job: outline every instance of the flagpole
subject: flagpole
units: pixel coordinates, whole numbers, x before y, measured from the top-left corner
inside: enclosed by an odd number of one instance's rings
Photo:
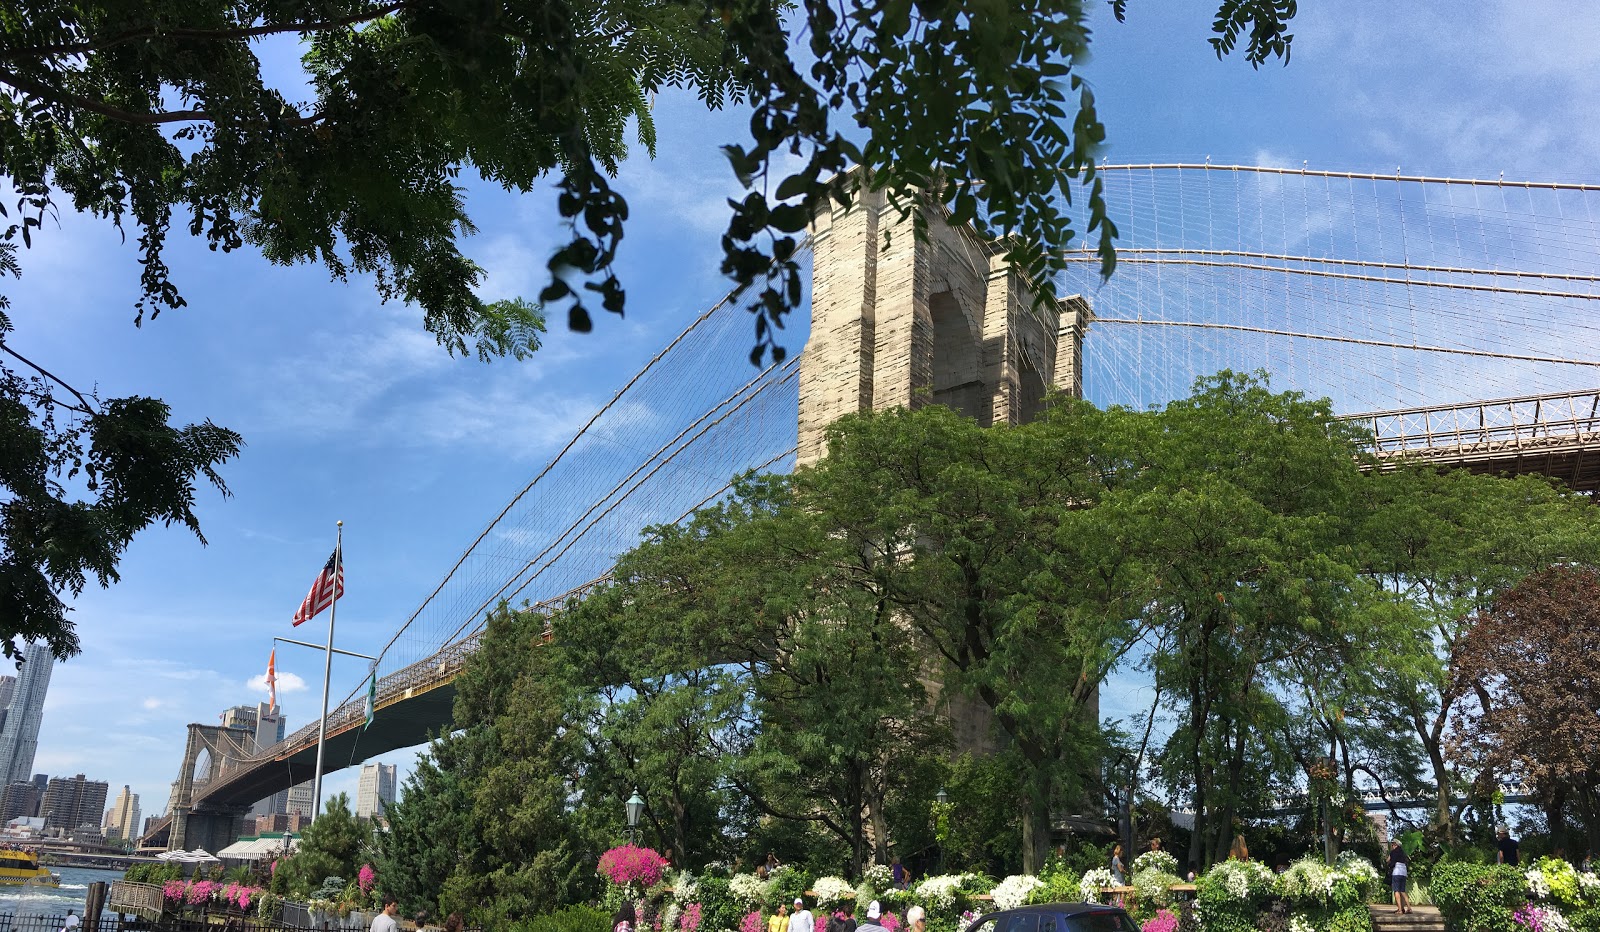
[[[322,783],[332,657],[339,582],[342,577],[342,520],[338,520],[334,561],[334,597],[330,604],[328,633],[325,649],[325,665],[321,711],[315,768],[314,773],[312,822],[320,815],[322,792]]]

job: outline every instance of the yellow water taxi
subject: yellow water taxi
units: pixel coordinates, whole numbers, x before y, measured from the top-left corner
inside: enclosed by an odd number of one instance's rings
[[[0,850],[0,885],[9,886],[39,886],[58,887],[60,882],[59,876],[40,866],[37,855],[31,852],[16,850]]]

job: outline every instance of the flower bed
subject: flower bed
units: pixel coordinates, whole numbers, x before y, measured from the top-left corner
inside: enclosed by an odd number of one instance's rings
[[[730,876],[711,868],[699,879],[685,872],[666,877],[656,852],[628,846],[607,851],[598,872],[612,886],[606,902],[614,906],[629,898],[637,903],[641,932],[766,932],[769,918],[799,895],[816,916],[818,930],[824,929],[830,914],[864,919],[870,902],[880,903],[880,923],[892,932],[902,927],[904,911],[915,904],[927,910],[930,932],[960,932],[981,913],[1033,903],[1101,899],[1114,880],[1108,870],[1096,869],[1079,876],[1055,868],[1040,876],[1014,875],[999,881],[968,873],[926,877],[909,890],[893,889],[888,870],[878,864],[866,870],[858,887],[836,875],[811,879],[802,871],[783,867],[765,879],[744,872]],[[1366,902],[1381,895],[1381,876],[1369,862],[1346,854],[1330,867],[1311,859],[1297,863],[1280,877],[1259,863],[1231,861],[1216,865],[1196,883],[1197,906],[1179,911],[1169,888],[1178,882],[1176,860],[1163,852],[1136,858],[1133,884],[1118,894],[1142,925],[1142,932],[1262,932],[1372,932]],[[1545,913],[1528,913],[1524,918],[1540,925],[1511,927],[1512,910],[1507,908],[1504,927],[1483,928],[1481,932],[1600,932],[1573,922],[1571,930],[1557,926]],[[1552,874],[1551,889],[1583,891],[1584,877]]]
[[[1449,932],[1600,932],[1600,877],[1591,872],[1579,873],[1567,862],[1544,857],[1528,868],[1443,861],[1434,866],[1429,891],[1444,917]]]

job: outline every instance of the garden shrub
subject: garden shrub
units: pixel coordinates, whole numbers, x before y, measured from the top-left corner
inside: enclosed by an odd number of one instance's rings
[[[1196,903],[1206,932],[1255,932],[1257,917],[1277,894],[1277,878],[1266,866],[1258,862],[1229,860],[1216,865],[1199,878],[1196,885]]]
[[[1527,877],[1517,868],[1505,865],[1483,865],[1454,861],[1440,861],[1433,869],[1429,891],[1450,932],[1522,932],[1513,924],[1514,910],[1528,901]]]
[[[574,905],[518,923],[514,927],[517,932],[609,932],[611,925],[610,916],[601,910],[588,906]]]
[[[699,878],[699,892],[702,909],[702,927],[713,930],[733,930],[738,928],[747,911],[741,902],[731,894],[729,880],[719,876],[713,876],[708,873]]]
[[[1566,916],[1574,932],[1600,932],[1600,904],[1569,911]]]
[[[784,865],[771,873],[768,883],[768,893],[765,904],[768,911],[775,912],[779,905],[790,906],[795,898],[802,897],[810,887],[812,878],[810,874],[802,870]]]

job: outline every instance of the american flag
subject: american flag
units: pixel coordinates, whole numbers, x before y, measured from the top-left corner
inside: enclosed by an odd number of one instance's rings
[[[332,605],[334,601],[344,595],[344,582],[341,556],[337,547],[319,574],[295,615],[293,622],[295,626],[309,620]]]

